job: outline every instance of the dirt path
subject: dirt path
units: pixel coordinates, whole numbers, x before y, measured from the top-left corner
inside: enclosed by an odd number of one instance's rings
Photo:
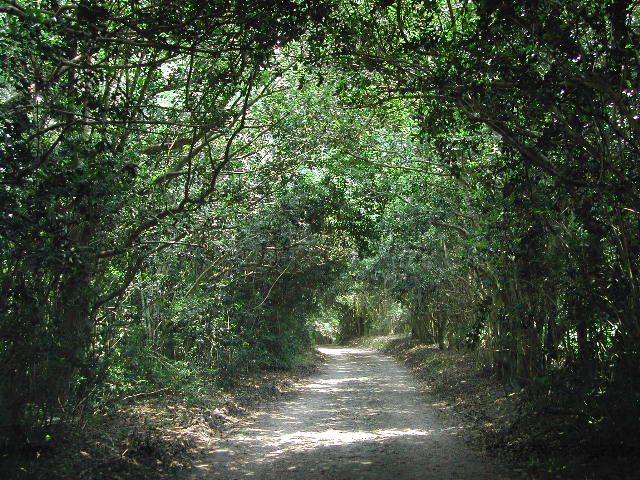
[[[349,348],[325,347],[320,350],[329,358],[326,368],[287,400],[277,403],[256,415],[250,423],[217,443],[189,477],[195,479],[330,479],[356,480],[361,479],[507,479],[512,477],[489,459],[467,449],[456,434],[456,430],[442,426],[405,368],[393,360],[372,351]]]

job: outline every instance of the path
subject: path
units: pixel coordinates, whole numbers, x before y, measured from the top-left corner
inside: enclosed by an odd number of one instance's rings
[[[326,368],[287,400],[279,402],[255,416],[249,424],[220,442],[191,475],[189,479],[249,479],[302,480],[329,479],[333,480],[384,479],[398,480],[409,479],[506,479],[511,478],[488,458],[470,451],[456,435],[456,430],[443,427],[405,368],[395,361],[372,351],[349,348],[325,347],[320,350],[329,358]]]

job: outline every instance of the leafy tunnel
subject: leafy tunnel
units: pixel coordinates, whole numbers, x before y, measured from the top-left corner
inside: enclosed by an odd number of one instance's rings
[[[191,0],[175,1],[74,0],[67,2],[25,0],[0,4],[0,444],[5,446],[44,439],[50,426],[110,405],[121,397],[164,388],[194,393],[213,381],[227,388],[239,374],[257,368],[290,368],[310,345],[374,333],[404,333],[445,348],[475,350],[498,375],[539,398],[568,391],[586,422],[599,425],[613,445],[622,445],[639,430],[640,392],[640,206],[639,3],[630,1],[308,0]]]

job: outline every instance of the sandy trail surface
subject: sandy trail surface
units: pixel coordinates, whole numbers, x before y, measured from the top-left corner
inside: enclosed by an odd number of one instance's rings
[[[443,426],[438,420],[428,398],[423,395],[407,370],[397,362],[370,350],[336,347],[324,347],[320,349],[329,359],[324,369],[285,400],[273,404],[257,414],[246,424],[218,442],[189,475],[189,479],[306,479],[342,479],[346,480],[371,479],[506,479],[514,477],[486,456],[469,450],[462,442],[457,429]]]

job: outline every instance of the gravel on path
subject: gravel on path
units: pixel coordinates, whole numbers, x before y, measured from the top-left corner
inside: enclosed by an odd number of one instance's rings
[[[505,479],[516,478],[492,459],[465,446],[457,429],[443,426],[406,368],[396,361],[371,350],[330,346],[319,348],[328,360],[321,372],[311,378],[286,400],[276,402],[257,414],[245,425],[214,444],[189,476],[190,480],[274,479],[335,480],[382,479],[400,480],[407,479]]]

